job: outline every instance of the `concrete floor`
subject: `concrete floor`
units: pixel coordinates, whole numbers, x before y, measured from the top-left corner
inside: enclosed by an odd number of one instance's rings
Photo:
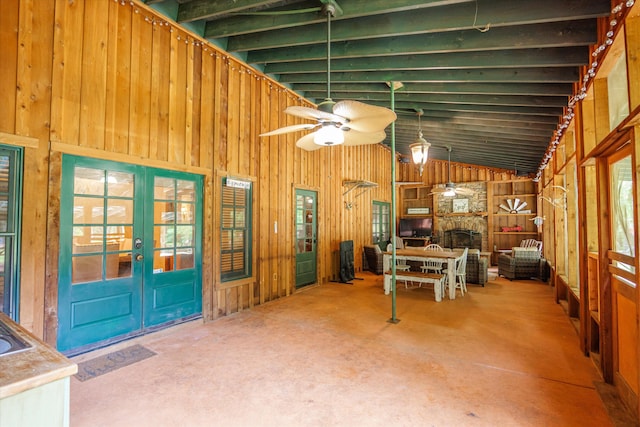
[[[138,342],[158,355],[84,382],[71,379],[71,426],[538,426],[614,426],[594,386],[601,381],[590,359],[580,353],[577,334],[560,305],[554,303],[553,288],[539,281],[493,280],[485,288],[470,284],[468,295],[436,303],[430,289],[405,290],[399,282],[397,296],[397,325],[387,321],[391,316],[391,296],[384,296],[381,277],[365,272],[351,285],[335,283],[311,287],[292,296],[206,324],[198,320],[73,358],[77,363]]]

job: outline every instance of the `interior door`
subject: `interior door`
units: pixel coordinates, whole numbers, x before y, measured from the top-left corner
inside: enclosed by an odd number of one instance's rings
[[[633,175],[631,147],[628,145],[608,158],[610,227],[611,248],[608,252],[612,294],[613,348],[613,361],[614,383],[628,403],[633,407],[637,404],[638,388],[638,320],[636,267],[635,265],[636,241],[634,221],[635,187]]]
[[[148,328],[201,313],[201,209],[202,180],[199,176],[73,156],[64,156],[62,164],[62,188],[60,206],[60,249],[58,295],[58,350],[65,351],[83,348],[141,333]]]
[[[295,207],[296,211],[295,237],[296,249],[296,287],[300,287],[311,284],[316,282],[317,277],[317,194],[315,191],[296,189],[296,203]]]

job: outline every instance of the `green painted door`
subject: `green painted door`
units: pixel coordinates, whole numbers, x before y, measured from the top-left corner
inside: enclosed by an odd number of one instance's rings
[[[201,310],[201,207],[202,181],[200,176],[65,155],[62,164],[58,313],[59,317],[58,350],[65,351],[83,349],[143,332],[146,328],[199,314]]]
[[[145,213],[145,233],[144,284],[143,306],[145,327],[154,326],[201,313],[202,307],[201,282],[201,227],[202,177],[174,172],[148,169],[145,180],[151,190],[146,192]]]
[[[296,189],[296,222],[295,229],[296,234],[295,238],[296,246],[296,287],[300,287],[311,284],[316,282],[317,274],[317,195],[315,191]]]

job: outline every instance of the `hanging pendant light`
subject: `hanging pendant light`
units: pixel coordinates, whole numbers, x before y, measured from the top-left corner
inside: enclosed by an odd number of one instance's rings
[[[447,146],[448,156],[448,181],[445,185],[445,190],[446,191],[441,194],[445,197],[455,197],[456,195],[456,189],[455,185],[451,180],[451,152],[452,148],[451,146]]]
[[[428,151],[431,144],[424,139],[421,127],[421,123],[420,118],[423,113],[422,109],[417,112],[419,124],[418,129],[418,134],[416,140],[410,145],[410,149],[412,154],[412,159],[414,163],[419,167],[419,173],[422,177],[423,170],[426,163],[428,159]]]

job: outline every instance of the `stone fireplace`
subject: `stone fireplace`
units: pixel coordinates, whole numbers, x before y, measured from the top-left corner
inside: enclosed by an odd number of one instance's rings
[[[487,196],[487,181],[459,183],[455,186],[472,189],[475,193],[470,196],[457,195],[453,198],[441,196],[434,197],[434,236],[441,246],[450,248],[461,247],[477,248],[482,251],[488,249],[488,232],[487,213],[488,209]],[[468,212],[454,212],[453,203],[454,199],[467,199]]]
[[[466,229],[452,229],[444,231],[444,247],[451,248],[466,248],[482,250],[482,233]]]

